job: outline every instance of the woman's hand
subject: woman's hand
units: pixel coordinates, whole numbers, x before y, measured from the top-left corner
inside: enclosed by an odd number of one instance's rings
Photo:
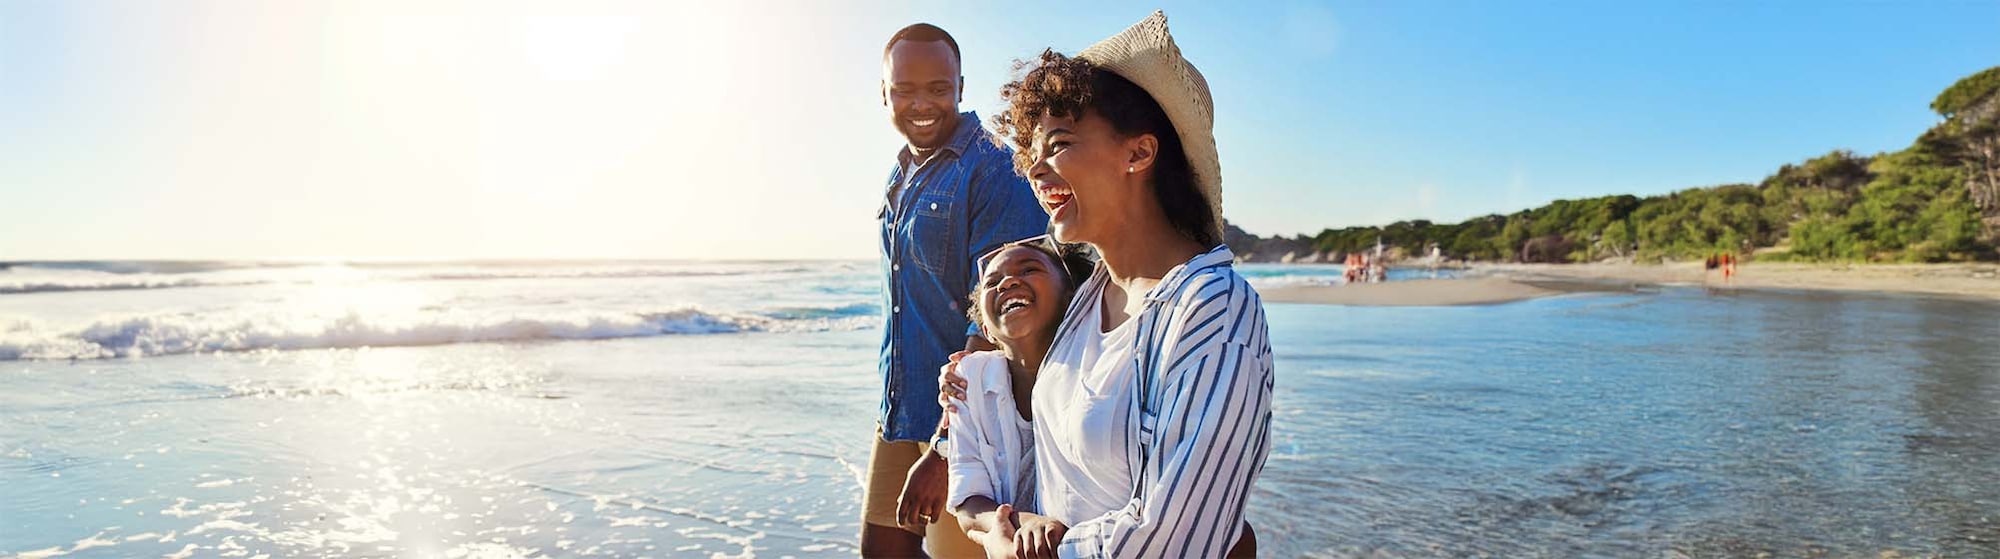
[[[1067,529],[1066,525],[1055,519],[1031,513],[1019,512],[1014,541],[1016,554],[1023,559],[1058,559],[1057,548],[1062,541]]]
[[[948,491],[948,467],[944,458],[933,449],[921,456],[908,473],[905,485],[898,499],[897,517],[899,523],[906,527],[921,528],[936,520],[943,510]]]
[[[948,414],[959,410],[953,400],[964,401],[967,383],[964,378],[957,373],[957,368],[962,359],[972,352],[960,351],[950,355],[947,363],[940,368],[940,375],[938,380],[940,393],[938,401]]]

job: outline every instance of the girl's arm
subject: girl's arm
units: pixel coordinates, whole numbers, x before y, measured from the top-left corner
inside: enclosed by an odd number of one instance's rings
[[[944,506],[955,513],[962,503],[972,497],[984,497],[989,501],[1000,493],[996,485],[1006,478],[999,472],[991,472],[981,458],[981,450],[988,445],[989,434],[984,431],[984,425],[975,418],[992,411],[983,408],[986,402],[954,399],[955,408],[945,414],[953,417],[952,440],[947,453],[943,454],[948,472],[948,491]],[[982,361],[974,367],[991,365]]]
[[[988,496],[976,495],[968,498],[953,510],[962,530],[985,549],[987,558],[1015,558],[1015,532],[1017,527],[1015,512],[1010,505],[997,504]]]

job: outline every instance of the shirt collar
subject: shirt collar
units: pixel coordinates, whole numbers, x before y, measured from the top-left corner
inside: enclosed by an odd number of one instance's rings
[[[978,141],[985,136],[979,117],[973,110],[957,114],[959,121],[952,137],[943,145],[938,147],[942,150],[950,153],[955,157],[962,157],[965,152],[972,148],[974,142]],[[898,152],[898,161],[908,165],[913,155],[906,144]]]
[[[1011,381],[1011,372],[1004,353],[998,350],[989,350],[971,354],[960,361],[960,370],[968,382],[970,391],[985,394],[999,394],[1003,392],[1001,380]]]
[[[1227,266],[1233,263],[1235,256],[1227,245],[1220,244],[1215,247],[1170,270],[1155,287],[1146,294],[1147,302],[1166,302],[1173,293],[1179,290],[1180,284],[1184,283],[1197,272],[1218,265]]]

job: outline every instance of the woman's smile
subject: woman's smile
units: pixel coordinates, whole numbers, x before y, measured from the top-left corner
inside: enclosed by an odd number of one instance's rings
[[[1037,182],[1034,187],[1036,195],[1046,211],[1050,214],[1052,221],[1061,219],[1065,210],[1069,209],[1075,193],[1068,185],[1060,183],[1041,183]]]

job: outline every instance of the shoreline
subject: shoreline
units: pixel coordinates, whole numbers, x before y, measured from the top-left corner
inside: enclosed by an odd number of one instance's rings
[[[1460,279],[1420,279],[1368,284],[1276,287],[1259,291],[1266,302],[1364,306],[1458,306],[1500,304],[1578,292],[1631,292],[1646,286],[1691,286],[1729,290],[1794,290],[1917,295],[2000,301],[2000,264],[1980,263],[1929,264],[1831,264],[1775,263],[1738,265],[1736,276],[1725,281],[1720,270],[1705,270],[1701,262],[1682,262],[1657,265],[1622,263],[1565,264],[1475,264],[1465,268]]]
[[[1258,290],[1264,302],[1362,306],[1462,306],[1500,304],[1556,295],[1571,292],[1551,283],[1522,281],[1499,277],[1478,277],[1462,279],[1421,279],[1339,285],[1287,286]]]
[[[1754,263],[1738,266],[1734,277],[1725,280],[1720,270],[1705,270],[1701,262],[1680,262],[1657,265],[1618,263],[1572,264],[1494,264],[1475,267],[1471,274],[1478,277],[1496,277],[1519,281],[1576,281],[1655,286],[1668,285],[1700,286],[1711,289],[1790,290],[1909,294],[2000,301],[2000,264],[1977,263],[1929,264],[1860,264]]]

